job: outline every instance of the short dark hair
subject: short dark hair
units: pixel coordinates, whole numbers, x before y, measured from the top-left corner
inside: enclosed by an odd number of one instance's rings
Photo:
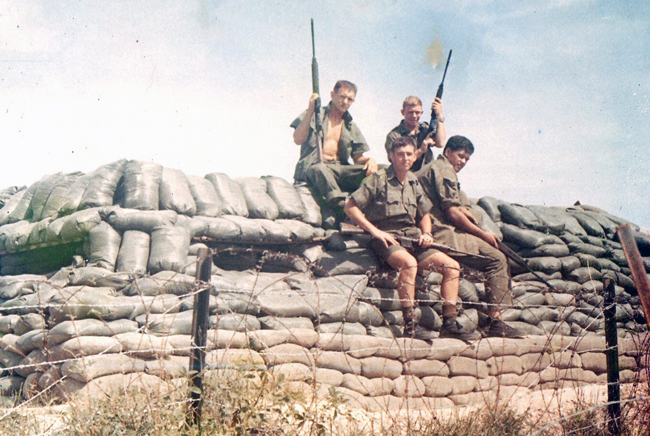
[[[471,155],[474,151],[474,147],[471,141],[463,136],[457,135],[449,138],[442,153],[444,154],[448,149],[453,152],[461,149],[467,151]]]
[[[355,84],[346,80],[340,80],[335,83],[334,90],[334,92],[336,92],[341,88],[342,88],[353,91],[356,96],[357,90],[357,88]]]
[[[409,136],[402,136],[393,142],[393,143],[390,150],[392,154],[393,153],[399,148],[410,145],[416,148],[415,142],[413,138]]]

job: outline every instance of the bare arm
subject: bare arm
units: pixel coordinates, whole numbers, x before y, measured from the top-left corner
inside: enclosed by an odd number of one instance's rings
[[[493,234],[485,231],[478,227],[475,219],[467,209],[461,206],[452,206],[446,209],[445,213],[448,219],[458,228],[478,237],[497,249],[498,247],[498,238]]]
[[[309,136],[311,118],[314,113],[316,100],[319,98],[319,94],[313,94],[310,98],[307,111],[304,117],[301,122],[298,126],[294,131],[293,136],[294,144],[301,145],[306,142]]]
[[[378,165],[374,159],[366,156],[364,156],[360,153],[352,155],[352,158],[355,164],[360,165],[364,165],[364,169],[366,170],[366,175],[370,175],[374,173],[378,170]]]
[[[446,137],[446,130],[444,122],[444,110],[442,102],[439,98],[436,98],[432,105],[432,108],[436,114],[438,124],[434,139],[435,141],[435,147],[441,148],[445,145]]]
[[[431,216],[427,213],[421,220],[418,226],[422,233],[418,241],[419,245],[423,248],[428,248],[433,241],[433,238],[431,234],[432,227]]]
[[[399,245],[398,241],[393,236],[386,232],[380,230],[369,221],[365,216],[354,200],[351,197],[346,203],[344,210],[347,215],[360,227],[366,231],[375,238],[379,240],[387,247],[390,245]]]

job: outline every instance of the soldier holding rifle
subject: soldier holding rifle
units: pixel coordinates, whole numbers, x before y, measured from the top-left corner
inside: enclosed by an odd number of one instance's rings
[[[400,298],[405,325],[404,336],[426,340],[435,337],[433,333],[417,324],[414,318],[415,300],[415,281],[418,268],[430,269],[440,269],[443,276],[441,291],[443,301],[443,325],[440,331],[440,336],[469,340],[478,339],[477,333],[464,331],[457,321],[457,310],[456,305],[459,283],[459,264],[445,254],[432,248],[431,219],[429,213],[431,205],[414,174],[409,171],[415,159],[415,143],[409,136],[400,138],[393,143],[389,156],[392,164],[388,169],[383,168],[364,180],[360,188],[352,194],[345,206],[345,212],[357,225],[373,236],[372,246],[377,255],[399,272],[397,290]],[[399,238],[404,237],[417,237],[417,245],[407,248],[399,244]]]
[[[295,182],[308,182],[335,212],[342,218],[346,196],[345,192],[351,192],[357,189],[364,178],[376,172],[379,167],[374,159],[362,155],[369,150],[365,139],[347,110],[355,100],[357,88],[352,82],[341,80],[335,83],[331,96],[331,102],[323,111],[322,123],[323,127],[322,150],[322,162],[318,162],[317,130],[314,116],[318,94],[313,94],[310,99],[308,109],[290,124],[294,129],[293,138],[295,143],[301,146],[301,153],[294,175]],[[354,166],[348,161],[352,158]]]

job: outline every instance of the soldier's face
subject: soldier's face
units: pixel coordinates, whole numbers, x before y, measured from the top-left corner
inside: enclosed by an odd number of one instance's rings
[[[332,91],[331,95],[332,103],[336,109],[343,113],[347,111],[351,105],[355,100],[355,92],[349,89],[342,87],[336,91]]]
[[[468,161],[471,155],[467,150],[461,149],[454,151],[447,149],[444,154],[456,172],[460,172]]]
[[[407,145],[398,148],[390,153],[390,160],[396,170],[407,171],[411,168],[415,160],[415,149],[413,145]]]
[[[401,112],[404,117],[406,127],[412,130],[416,128],[419,122],[420,118],[423,113],[422,106],[420,105],[410,105],[403,108]]]

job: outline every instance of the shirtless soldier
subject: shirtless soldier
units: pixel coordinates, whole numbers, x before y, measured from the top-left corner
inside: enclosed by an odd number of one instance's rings
[[[294,143],[301,145],[300,158],[295,168],[294,178],[296,182],[306,182],[312,186],[340,218],[343,214],[346,196],[344,192],[353,192],[358,188],[365,177],[376,172],[378,168],[376,160],[362,155],[370,148],[348,111],[355,99],[357,88],[352,82],[341,80],[335,83],[331,96],[331,103],[323,109],[322,123],[324,136],[322,153],[323,163],[317,162],[314,114],[318,94],[314,94],[310,97],[308,109],[292,122],[291,126],[295,129],[293,135]],[[348,163],[351,156],[354,165]]]
[[[416,160],[411,169],[411,171],[417,174],[427,164],[433,161],[433,154],[430,147],[442,148],[446,138],[445,120],[443,112],[443,105],[440,98],[435,99],[431,107],[437,117],[433,132],[429,133],[429,125],[425,122],[419,122],[420,118],[423,113],[422,102],[417,96],[409,96],[404,100],[401,112],[404,118],[399,125],[390,131],[387,136],[385,146],[387,154],[389,154],[393,143],[399,138],[403,136],[409,136],[415,139],[416,145]]]
[[[459,285],[459,264],[445,254],[429,247],[433,242],[431,231],[431,218],[428,212],[431,206],[415,175],[409,171],[415,159],[415,147],[413,139],[409,137],[403,137],[395,141],[389,154],[392,164],[389,168],[380,170],[364,180],[360,188],[352,194],[345,207],[346,214],[359,226],[373,236],[372,249],[393,268],[399,271],[397,290],[400,298],[405,325],[404,336],[426,340],[434,337],[433,333],[418,325],[414,319],[414,308],[415,282],[418,267],[428,270],[436,268],[442,273],[441,293],[443,300],[443,324],[440,330],[440,336],[460,339],[468,341],[481,337],[477,333],[464,331],[456,319],[457,315],[456,303]],[[399,237],[417,238],[418,243],[417,247],[407,249],[398,242]]]

